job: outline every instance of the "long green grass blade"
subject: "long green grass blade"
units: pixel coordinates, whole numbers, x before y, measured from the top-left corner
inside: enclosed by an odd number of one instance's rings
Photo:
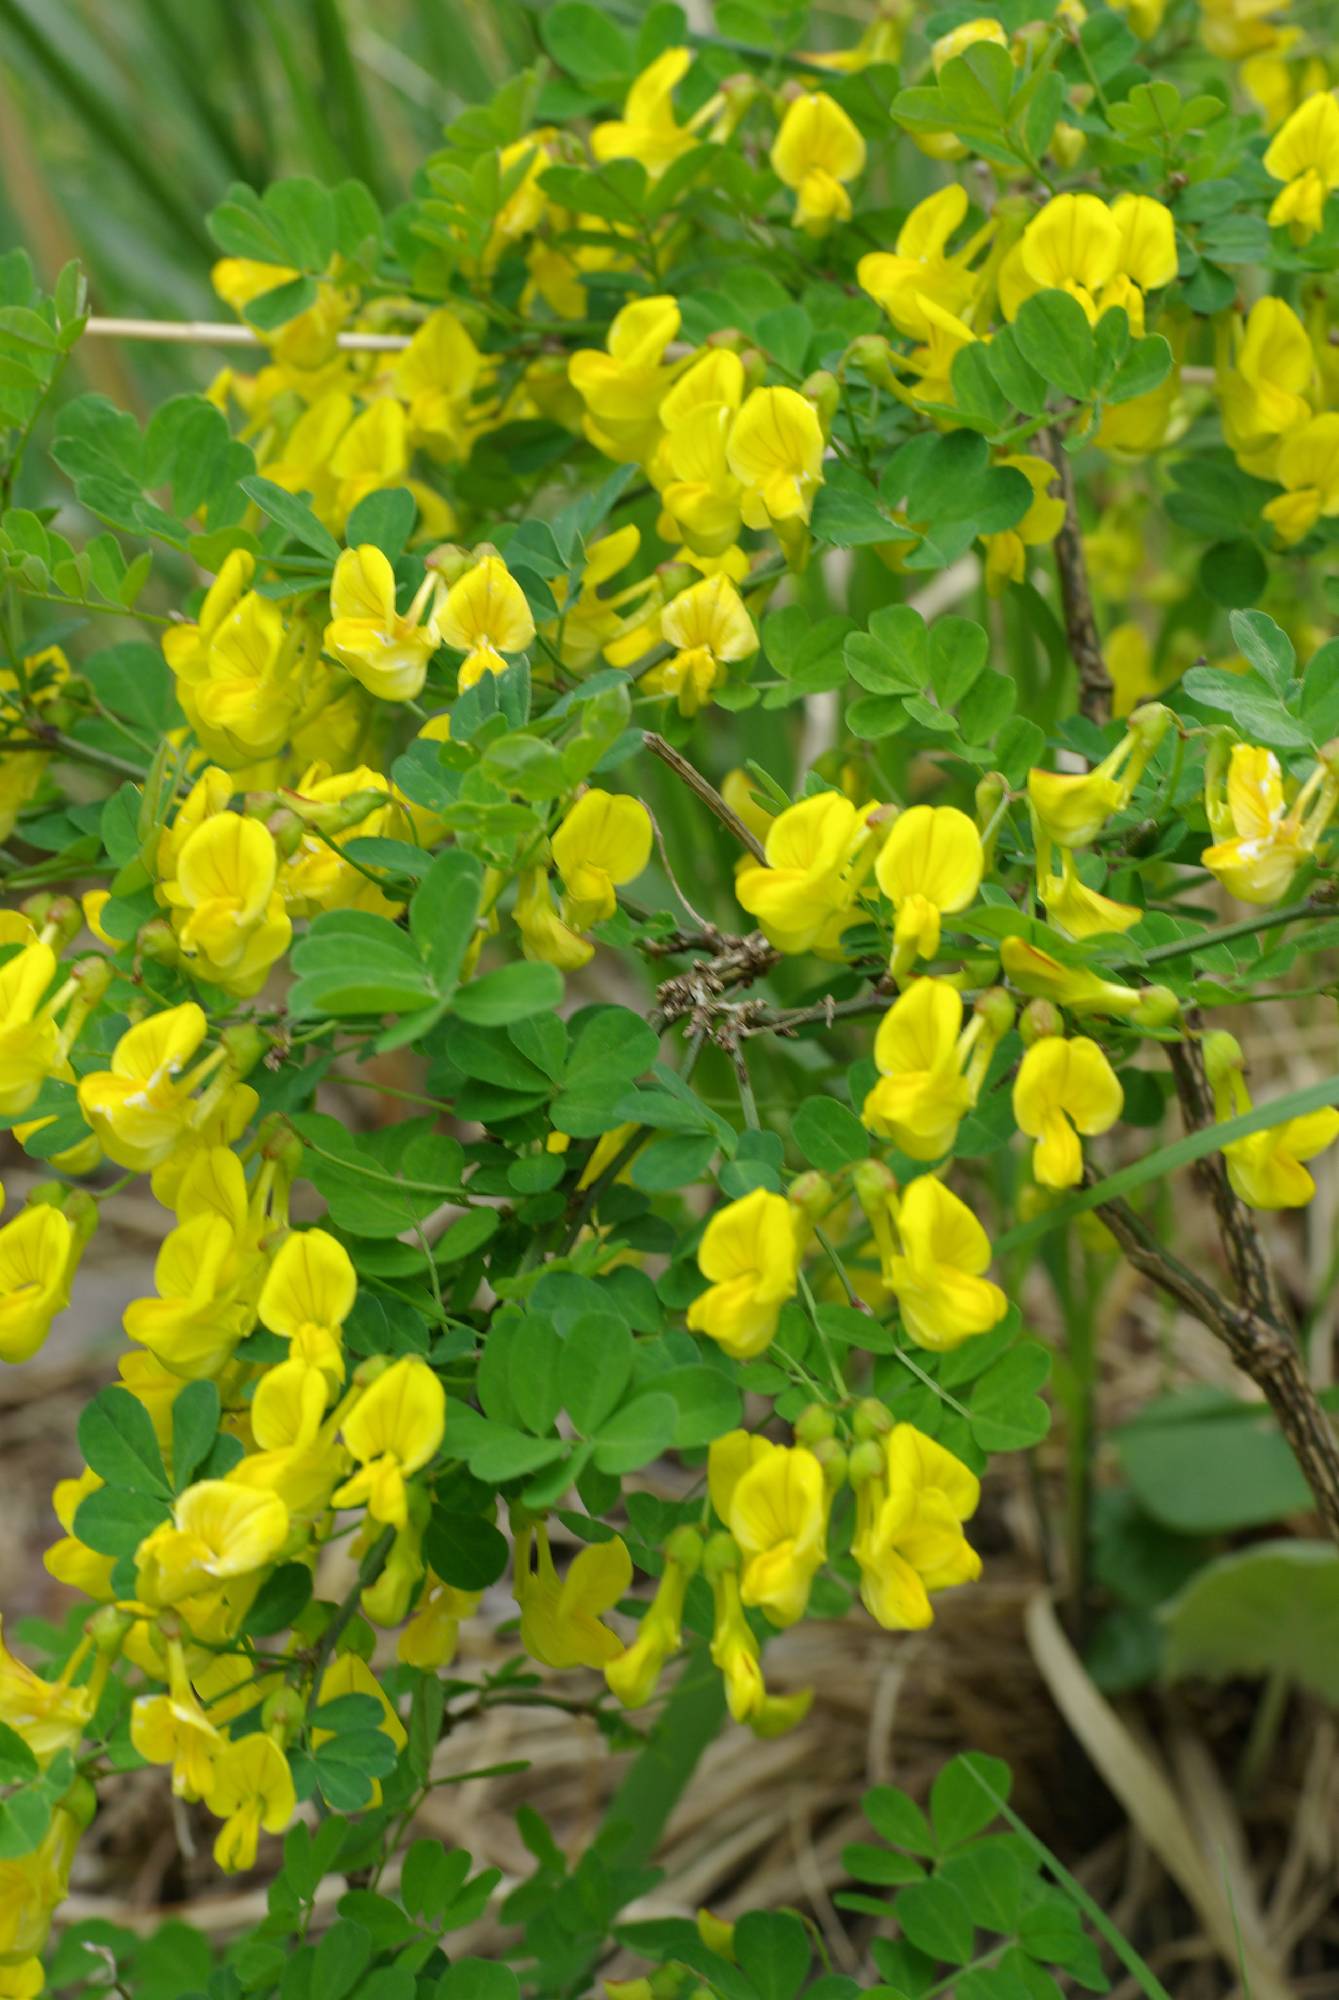
[[[211,245],[196,205],[177,180],[161,168],[152,149],[101,91],[68,59],[45,28],[29,14],[19,0],[0,0],[0,29],[29,56],[71,108],[93,139],[102,143],[110,157],[119,161],[162,217],[173,227],[193,257],[213,255]]]
[[[349,43],[340,0],[311,0],[312,32],[321,57],[328,106],[338,126],[345,157],[345,171],[361,180],[380,198],[387,196],[384,152],[375,144],[372,122],[362,80]]]
[[[191,116],[210,139],[231,177],[250,181],[258,168],[240,140],[237,124],[225,113],[218,91],[211,87],[211,67],[188,22],[192,18],[173,0],[140,0],[151,32],[172,68],[173,74],[190,107]]]
[[[997,1239],[995,1247],[997,1254],[1023,1247],[1101,1205],[1127,1196],[1150,1182],[1182,1169],[1238,1140],[1339,1103],[1339,1074],[1254,1107],[1251,1111],[1194,1132],[1155,1151],[1097,1183],[1073,1193],[1043,1213],[1015,1226]]]

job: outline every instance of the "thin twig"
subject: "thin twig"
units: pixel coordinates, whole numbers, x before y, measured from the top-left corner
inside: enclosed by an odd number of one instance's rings
[[[1080,710],[1086,718],[1100,725],[1111,719],[1113,686],[1102,652],[1093,606],[1082,542],[1072,465],[1058,431],[1052,427],[1039,433],[1037,443],[1057,472],[1066,514],[1054,542],[1067,642],[1078,673]]]
[[[201,321],[176,321],[96,316],[85,322],[84,335],[92,337],[220,347],[265,347],[270,344],[267,337],[244,323]],[[335,335],[336,346],[344,350],[374,352],[397,352],[405,350],[410,344],[410,335],[350,331]]]
[[[646,731],[643,738],[645,747],[679,777],[709,808],[718,819],[757,861],[765,865],[766,857],[762,844],[712,785],[657,732]]]

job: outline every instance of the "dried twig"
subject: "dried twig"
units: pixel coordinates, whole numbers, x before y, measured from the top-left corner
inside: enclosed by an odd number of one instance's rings
[[[643,738],[646,749],[676,774],[709,808],[716,817],[749,852],[758,861],[765,864],[766,856],[762,844],[711,784],[658,733],[647,731]]]
[[[1067,642],[1078,673],[1080,710],[1085,717],[1100,725],[1111,719],[1113,686],[1102,652],[1093,606],[1082,542],[1071,461],[1057,430],[1047,429],[1039,433],[1038,446],[1056,469],[1066,514],[1054,541]]]

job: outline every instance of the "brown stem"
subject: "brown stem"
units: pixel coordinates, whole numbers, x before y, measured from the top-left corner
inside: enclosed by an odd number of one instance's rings
[[[1300,1350],[1289,1333],[1251,1307],[1228,1300],[1165,1250],[1125,1202],[1100,1203],[1096,1211],[1110,1228],[1131,1263],[1223,1341],[1237,1366],[1256,1384],[1268,1402],[1308,1484],[1320,1517],[1332,1539],[1339,1544],[1339,1440],[1308,1379]]]
[[[1039,433],[1038,446],[1056,469],[1066,514],[1054,542],[1067,642],[1078,673],[1080,712],[1099,726],[1111,718],[1113,686],[1101,649],[1082,543],[1072,465],[1058,431],[1052,427]]]
[[[710,783],[658,733],[647,731],[644,735],[645,747],[679,777],[708,807],[717,818],[760,863],[766,863],[765,851],[757,838]]]

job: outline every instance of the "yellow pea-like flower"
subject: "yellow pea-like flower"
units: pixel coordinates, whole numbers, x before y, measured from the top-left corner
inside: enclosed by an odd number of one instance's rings
[[[344,1419],[341,1436],[360,1468],[333,1496],[335,1506],[350,1507],[365,1503],[374,1519],[402,1529],[408,1520],[406,1479],[427,1464],[440,1444],[445,1425],[447,1397],[431,1367],[414,1355],[397,1361],[373,1382]]]
[[[1316,355],[1302,321],[1286,301],[1268,295],[1256,301],[1243,323],[1234,327],[1232,363],[1219,371],[1218,390],[1225,439],[1250,470],[1271,475],[1278,441],[1306,422],[1312,412],[1310,397],[1317,374]]]
[[[744,1558],[740,1581],[742,1603],[762,1608],[773,1624],[785,1627],[802,1617],[808,1602],[813,1576],[825,1559],[828,1501],[821,1462],[807,1447],[771,1444],[739,1477],[730,1496],[727,1524]]]
[[[202,977],[244,998],[258,992],[271,966],[289,944],[293,927],[277,888],[278,858],[273,837],[261,821],[222,811],[195,828],[177,853],[175,877],[162,890],[173,910],[174,927],[184,960]]]
[[[440,641],[430,611],[442,585],[430,571],[405,614],[397,612],[394,568],[382,550],[371,544],[342,552],[336,564],[331,586],[331,620],[325,628],[323,647],[372,694],[387,701],[410,701],[421,691],[430,660]]]
[[[1035,768],[1028,772],[1027,788],[1029,804],[1043,835],[1064,848],[1081,848],[1095,840],[1111,815],[1128,805],[1137,784],[1172,719],[1168,710],[1156,702],[1138,707],[1131,715],[1126,733],[1108,756],[1086,773],[1054,773]]]
[[[795,99],[786,111],[769,157],[772,168],[784,185],[793,190],[797,197],[793,220],[798,229],[821,236],[834,222],[847,220],[853,210],[845,185],[863,171],[866,158],[865,140],[846,112],[826,92],[816,91]]]
[[[253,1309],[237,1292],[239,1240],[235,1229],[218,1213],[202,1212],[179,1225],[164,1239],[155,1262],[154,1280],[158,1296],[136,1300],[127,1306],[122,1319],[127,1335],[145,1347],[173,1375],[189,1380],[213,1378],[224,1367],[254,1322]]]
[[[1097,317],[1096,297],[1118,271],[1122,235],[1105,201],[1089,193],[1068,193],[1052,198],[1028,225],[1023,235],[1020,254],[1023,269],[1035,288],[1061,289],[1077,299],[1091,320]]]
[[[70,1281],[78,1251],[77,1235],[67,1215],[48,1203],[33,1203],[0,1228],[0,1360],[13,1364],[29,1359],[44,1343],[53,1320],[68,1302]]]
[[[1144,911],[1137,906],[1123,904],[1100,893],[1081,880],[1072,849],[1064,848],[1061,852],[1061,874],[1041,872],[1038,878],[1038,893],[1045,906],[1048,920],[1072,938],[1080,940],[1095,936],[1127,931],[1143,917]]]
[[[963,1002],[959,990],[947,980],[924,977],[912,981],[883,1017],[876,1032],[873,1053],[881,1078],[866,1096],[861,1117],[867,1128],[894,1141],[901,1151],[916,1159],[938,1159],[952,1149],[960,1121],[976,1100],[969,1068],[971,1044],[963,1048]],[[975,1015],[974,1024],[980,1023],[974,1043],[984,1027],[983,1017]]]
[[[661,616],[661,630],[665,641],[679,649],[671,660],[650,670],[643,678],[642,687],[649,692],[672,696],[683,714],[692,715],[710,699],[711,690],[724,680],[724,665],[756,652],[758,641],[755,628],[733,583],[725,574],[717,572],[677,595],[665,606]]]
[[[1223,1149],[1229,1182],[1239,1198],[1251,1207],[1268,1211],[1303,1207],[1314,1197],[1317,1185],[1304,1163],[1326,1149],[1339,1137],[1339,1111],[1326,1107],[1229,1143]],[[1214,1096],[1216,1116],[1220,1122],[1249,1112],[1253,1103],[1245,1081],[1242,1052],[1234,1036],[1218,1030],[1204,1037],[1205,1066]]]
[[[1050,999],[1077,1012],[1088,1012],[1122,1017],[1135,1014],[1142,1002],[1139,991],[1108,981],[1086,966],[1068,965],[1018,936],[1003,939],[1000,948],[1001,965],[1013,986],[1026,996]]]
[[[1315,417],[1281,440],[1275,459],[1274,475],[1286,490],[1266,503],[1262,510],[1264,517],[1273,525],[1280,539],[1287,547],[1303,539],[1319,521],[1339,514],[1339,414],[1330,412]]]
[[[439,1668],[450,1664],[455,1656],[461,1622],[477,1610],[482,1594],[461,1590],[444,1582],[429,1571],[423,1592],[416,1608],[401,1632],[397,1644],[397,1657],[402,1663],[425,1669]]]
[[[857,1485],[857,1526],[851,1549],[861,1569],[861,1599],[875,1621],[888,1630],[922,1629],[933,1621],[931,1594],[977,1578],[982,1562],[967,1540],[961,1525],[974,1514],[980,1498],[979,1480],[956,1456],[910,1424],[896,1424],[883,1443],[884,1462],[877,1475]]]
[[[254,1866],[260,1830],[277,1835],[287,1828],[296,1809],[296,1795],[289,1764],[281,1748],[270,1736],[256,1732],[229,1742],[216,1759],[207,1800],[210,1810],[225,1821],[212,1849],[217,1865],[228,1874]]]
[[[1339,103],[1332,92],[1325,89],[1307,98],[1285,121],[1272,140],[1262,160],[1266,173],[1285,184],[1272,204],[1268,219],[1272,226],[1288,226],[1294,241],[1303,244],[1322,227],[1325,203],[1329,193],[1339,186]]]
[[[150,1605],[167,1606],[263,1568],[277,1556],[289,1534],[289,1510],[275,1494],[252,1491],[228,1480],[206,1480],[195,1483],[177,1498],[171,1519],[152,1531],[137,1550],[137,1596]]]
[[[650,860],[653,832],[649,813],[640,800],[592,787],[569,809],[551,839],[553,859],[564,888],[563,918],[574,930],[585,931],[613,914],[617,906],[616,889],[640,876]]]
[[[594,946],[565,923],[553,906],[547,872],[542,867],[526,871],[519,877],[513,915],[521,935],[523,956],[528,960],[551,963],[563,972],[576,970],[589,963],[594,954]]]
[[[203,1010],[192,1001],[150,1016],[127,1031],[115,1046],[109,1070],[90,1073],[78,1083],[80,1109],[101,1140],[107,1154],[117,1165],[143,1172],[164,1160],[188,1127],[193,1107],[181,1074],[203,1041],[208,1027]]]
[[[876,882],[894,905],[895,921],[891,967],[894,978],[903,978],[917,958],[931,958],[938,952],[942,917],[965,910],[974,900],[984,871],[984,851],[976,824],[957,808],[920,805],[905,811],[894,823],[875,863]]]
[[[169,1693],[138,1696],[132,1705],[130,1724],[131,1741],[138,1753],[150,1763],[172,1765],[172,1793],[187,1802],[205,1798],[212,1788],[217,1760],[226,1747],[226,1739],[210,1720],[191,1685],[179,1639],[169,1644]]]
[[[664,1666],[681,1647],[683,1610],[687,1587],[701,1560],[701,1538],[694,1530],[686,1528],[675,1531],[666,1547],[664,1567],[653,1598],[643,1616],[635,1639],[623,1652],[603,1666],[607,1685],[624,1708],[642,1707],[654,1692]]]
[[[10,1651],[0,1629],[0,1723],[17,1732],[43,1767],[61,1750],[74,1747],[81,1738],[96,1706],[91,1686],[72,1686],[66,1676],[52,1682],[40,1677]]]
[[[521,1641],[527,1652],[540,1663],[561,1669],[579,1666],[603,1669],[624,1651],[621,1640],[601,1620],[629,1588],[632,1578],[631,1557],[619,1536],[580,1549],[562,1579],[558,1578],[545,1526],[540,1523],[518,1535],[515,1559],[515,1594],[521,1613]],[[535,1567],[531,1568],[532,1544]]]
[[[852,802],[841,792],[825,792],[804,800],[782,812],[772,823],[765,840],[765,865],[748,864],[736,876],[736,895],[743,908],[754,916],[775,948],[792,954],[807,951],[820,941],[834,942],[853,897],[847,871],[861,831],[861,816]]]
[[[57,960],[49,944],[37,937],[0,965],[0,1114],[10,1118],[25,1110],[36,1099],[46,1078],[52,1074],[62,1057],[60,1034],[52,1013],[42,1005],[56,975]]]
[[[798,1259],[791,1207],[783,1197],[760,1187],[716,1212],[708,1223],[696,1256],[700,1271],[712,1283],[688,1308],[687,1323],[691,1330],[706,1333],[736,1360],[750,1360],[763,1352],[774,1337],[781,1307],[798,1289]]]
[[[808,522],[822,477],[823,433],[813,406],[797,392],[785,387],[761,387],[753,390],[743,403],[730,430],[726,461],[742,489],[741,512],[749,527],[792,530]]]
[[[675,117],[672,93],[692,65],[692,51],[684,46],[664,50],[634,81],[627,94],[622,118],[597,124],[591,132],[591,150],[598,162],[629,157],[638,161],[654,179],[696,142],[691,124],[681,125]]]
[[[758,1737],[771,1738],[785,1733],[802,1721],[812,1703],[812,1689],[785,1696],[770,1695],[763,1679],[758,1643],[744,1614],[738,1571],[716,1568],[711,1577],[715,1612],[710,1654],[724,1681],[727,1705],[733,1720],[747,1725]]]
[[[583,349],[573,354],[568,364],[568,378],[585,406],[583,425],[587,436],[604,454],[618,462],[649,462],[661,437],[660,405],[673,377],[664,360],[665,351],[679,331],[681,316],[678,302],[670,295],[635,300],[620,310],[610,326],[605,350]]]
[[[950,1349],[996,1325],[1008,1308],[1003,1290],[982,1275],[990,1267],[991,1247],[986,1232],[969,1207],[932,1175],[923,1175],[911,1183],[894,1206],[897,1244],[884,1259],[884,1278],[896,1296],[907,1331],[918,1344],[935,1351]]]
[[[1043,1036],[1025,1052],[1013,1088],[1013,1112],[1020,1130],[1036,1141],[1032,1161],[1035,1178],[1041,1185],[1059,1190],[1079,1185],[1084,1174],[1080,1136],[1096,1136],[1112,1128],[1124,1108],[1124,1092],[1102,1048],[1088,1037]]]
[[[462,690],[473,686],[486,671],[501,675],[509,664],[505,656],[524,652],[535,636],[534,620],[523,591],[498,555],[486,556],[458,578],[448,591],[435,623],[442,642],[466,654],[457,675]]]
[[[1339,800],[1339,773],[1319,762],[1289,807],[1286,801],[1282,769],[1274,752],[1251,744],[1235,744],[1230,756],[1225,801],[1215,794],[1211,780],[1205,791],[1211,824],[1220,837],[1201,854],[1201,861],[1233,895],[1247,903],[1266,906],[1279,902],[1288,891],[1295,873],[1313,852]]]
[[[914,205],[898,234],[893,252],[866,253],[857,266],[857,281],[873,297],[899,330],[923,342],[931,338],[931,327],[926,311],[926,300],[959,321],[976,292],[978,279],[969,266],[988,231],[979,233],[961,250],[949,254],[947,244],[966,219],[969,195],[961,183],[953,182]]]
[[[289,1340],[293,1359],[324,1375],[332,1388],[345,1377],[340,1331],[357,1298],[357,1277],[347,1249],[326,1231],[313,1229],[291,1233],[283,1242],[265,1278],[257,1308],[260,1320],[269,1330]]]

